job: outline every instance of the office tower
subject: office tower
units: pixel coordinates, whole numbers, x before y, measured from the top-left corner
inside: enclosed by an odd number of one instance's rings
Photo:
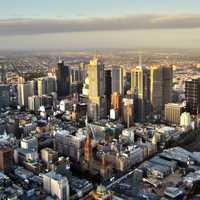
[[[53,93],[54,92],[56,92],[56,79],[53,77],[43,77],[38,79],[37,80],[37,87],[38,93],[37,91],[38,96],[47,95],[49,95]]]
[[[112,94],[111,99],[111,103],[110,118],[112,119],[116,119],[120,117],[121,115],[121,95],[119,93],[115,92],[113,93]]]
[[[112,86],[112,81],[111,74],[111,70],[107,69],[106,71],[105,69],[105,93],[107,104],[107,112],[109,112],[111,106],[111,102]]]
[[[49,95],[51,96],[45,95],[44,94],[41,98],[42,106],[44,106],[46,108],[51,108],[52,107],[54,103],[54,99],[53,96]]]
[[[163,107],[164,109],[164,105],[171,102],[172,100],[172,96],[173,80],[173,67],[171,66],[163,66]]]
[[[136,107],[137,109],[135,115],[136,120],[140,121],[144,121],[149,114],[150,112],[150,70],[148,67],[142,66],[137,66],[137,67],[131,70],[131,90],[134,95],[135,95],[136,99]]]
[[[43,187],[45,191],[49,194],[51,194],[51,196],[55,196],[58,200],[69,200],[69,195],[70,197],[69,190],[69,183],[67,178],[59,174],[56,174],[56,173],[52,171],[43,175]]]
[[[123,98],[123,120],[126,125],[129,128],[132,124],[133,126],[134,120],[134,102],[133,98]]]
[[[151,71],[150,80],[151,80],[150,96],[151,104],[153,113],[160,114],[162,113],[160,112],[164,109],[164,105],[171,102],[172,100],[172,90],[173,76],[173,72],[172,67],[169,66],[155,65],[151,67]]]
[[[84,63],[80,63],[81,77],[82,82],[84,82],[87,76],[87,64]]]
[[[70,82],[72,83],[76,82],[74,83],[78,82],[81,82],[81,71],[80,66],[78,67],[73,67],[70,71]]]
[[[11,149],[7,147],[5,148],[1,148],[0,151],[0,170],[5,171],[7,170],[12,166],[13,162],[13,154],[12,149]]]
[[[163,96],[163,87],[164,89],[163,80],[163,68],[160,66],[153,66],[151,67],[150,80],[151,80],[150,85],[150,97],[152,109],[153,113],[160,114],[163,108],[164,99]]]
[[[0,108],[2,108],[9,105],[10,101],[10,95],[9,91],[10,89],[9,85],[3,84],[1,84],[0,87]]]
[[[200,110],[200,78],[196,79],[188,80],[185,82],[185,91],[186,107],[187,111],[194,115],[198,114]]]
[[[28,105],[28,98],[29,96],[33,96],[34,94],[34,82],[32,81],[28,82],[27,82],[23,84],[18,84],[18,103],[20,106],[24,106],[27,107]]]
[[[64,65],[64,61],[59,60],[56,72],[57,84],[57,91],[58,97],[62,97],[66,96],[70,94],[70,76],[69,67]]]
[[[169,103],[165,105],[165,118],[166,122],[171,123],[169,124],[173,124],[180,125],[180,117],[182,113],[183,113],[185,108],[183,104],[171,103]]]
[[[115,92],[120,93],[118,94],[124,95],[124,84],[123,69],[121,66],[113,66],[112,69],[112,93]]]
[[[43,78],[39,78],[38,80],[37,78],[37,86],[38,92],[38,96],[41,96],[46,94],[47,86],[47,80]]]
[[[77,93],[79,94],[79,92],[80,94],[83,86],[83,84],[81,76],[81,70],[80,66],[73,66],[73,68],[71,68],[70,73],[70,94]]]
[[[113,94],[112,92],[111,101],[111,108],[115,109],[116,110],[120,111],[121,103],[121,97],[119,93],[115,92]]]
[[[100,59],[94,58],[95,59],[91,60],[89,65],[88,66],[88,75],[90,84],[89,91],[89,96],[93,97],[97,97],[104,96],[105,91],[104,78],[104,65]]]
[[[127,71],[125,71],[125,76],[124,89],[124,93],[125,93],[129,90],[131,90],[131,72]]]
[[[88,95],[89,93],[88,112],[88,118],[91,120],[97,120],[105,117],[107,113],[106,108],[105,86],[104,65],[100,59],[94,58],[95,59],[91,60],[89,65],[88,66],[88,74],[89,84],[89,88]]]
[[[28,109],[32,111],[38,111],[40,107],[42,104],[42,98],[39,96],[29,96],[28,99]]]
[[[47,81],[46,92],[47,95],[51,95],[51,94],[56,92],[57,91],[56,80],[54,77],[47,77],[46,80]]]

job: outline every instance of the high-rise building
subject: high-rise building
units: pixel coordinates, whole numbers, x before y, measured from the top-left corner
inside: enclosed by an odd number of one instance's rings
[[[56,172],[51,171],[43,175],[43,187],[45,191],[53,196],[54,196],[59,200],[69,200],[69,183],[67,178],[59,174],[54,173]]]
[[[112,93],[115,92],[119,93],[120,95],[124,95],[124,83],[123,70],[122,66],[113,66],[112,69]]]
[[[9,88],[10,90],[9,85],[3,84],[1,84],[0,87],[0,108],[4,107],[9,105],[10,101]]]
[[[186,107],[187,111],[194,115],[198,114],[200,110],[200,78],[196,79],[188,80],[185,82],[185,91]]]
[[[125,93],[124,91],[125,94],[128,90],[131,90],[131,72],[129,71],[125,71],[125,76],[124,89]]]
[[[71,83],[81,82],[81,71],[80,67],[75,67],[71,69],[70,72],[70,77]]]
[[[134,95],[135,95],[137,104],[136,107],[137,109],[135,115],[136,120],[140,121],[144,121],[149,114],[150,112],[150,70],[148,67],[142,66],[137,66],[136,68],[132,69],[131,74],[131,90]]]
[[[28,98],[29,96],[33,96],[34,94],[34,81],[30,81],[22,84],[18,84],[18,103],[20,106],[24,106],[27,107],[28,105]]]
[[[88,115],[89,119],[93,120],[97,120],[105,117],[107,113],[106,106],[105,86],[104,66],[103,62],[100,60],[96,58],[92,59],[94,60],[91,60],[89,65],[88,66],[88,72],[89,86],[88,97],[89,95],[88,110]]]
[[[163,66],[163,107],[164,109],[164,105],[172,101],[172,95],[173,79],[173,67],[171,66]]]
[[[132,125],[133,125],[134,121],[134,102],[133,98],[123,98],[123,120],[128,128]]]
[[[180,119],[181,115],[184,111],[185,108],[183,104],[171,103],[169,103],[165,105],[165,118],[166,122],[171,123],[169,124],[173,124],[180,125]]]
[[[38,96],[41,96],[46,94],[47,87],[47,83],[46,79],[42,78],[39,78],[37,81]]]
[[[151,83],[150,87],[151,92],[150,93],[150,97],[152,109],[153,112],[157,114],[161,112],[163,107],[163,74],[163,68],[159,66],[152,66],[151,69],[151,73],[150,77]]]
[[[111,74],[111,70],[107,69],[106,71],[105,69],[105,93],[107,100],[107,112],[109,112],[111,106],[111,102],[112,86],[112,81]]]
[[[56,73],[57,83],[57,91],[58,97],[62,97],[66,96],[70,94],[70,76],[69,67],[64,65],[64,61],[59,60]]]
[[[161,114],[161,111],[164,110],[164,105],[171,102],[172,100],[172,86],[173,76],[173,72],[171,67],[159,65],[156,65],[151,67],[150,80],[151,80],[150,87],[150,97],[152,109],[153,112],[157,114]]]
[[[83,84],[82,78],[81,75],[81,67],[79,66],[72,66],[70,72],[70,92],[71,94],[76,93],[81,93],[82,88]]]
[[[80,63],[81,77],[82,82],[84,82],[87,76],[87,65],[84,63]]]
[[[47,81],[46,94],[49,95],[57,91],[56,80],[54,77],[47,77],[46,80]]]
[[[88,66],[88,75],[90,84],[89,91],[89,96],[94,97],[104,96],[105,92],[104,75],[104,65],[102,61],[100,59],[94,58],[95,59],[91,60],[89,65]]]
[[[28,99],[28,109],[32,111],[38,111],[39,109],[42,104],[42,97],[38,96],[34,96],[36,95],[32,96],[29,96]]]
[[[111,101],[111,108],[115,109],[116,110],[120,111],[121,103],[121,97],[119,93],[115,92],[113,94],[112,92]]]

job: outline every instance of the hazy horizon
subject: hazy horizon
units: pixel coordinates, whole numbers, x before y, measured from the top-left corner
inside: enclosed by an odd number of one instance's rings
[[[1,3],[2,10],[0,14],[0,49],[23,50],[40,49],[77,49],[100,48],[193,48],[199,48],[200,40],[200,2],[193,0],[169,0],[165,2],[158,0],[151,1],[147,0],[126,0],[122,1],[118,0],[103,0],[100,2],[89,0],[75,0],[71,2],[63,0],[56,1],[50,0],[36,1],[14,0],[8,0]]]

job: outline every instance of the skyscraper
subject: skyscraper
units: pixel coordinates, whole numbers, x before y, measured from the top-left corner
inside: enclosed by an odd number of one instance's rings
[[[171,66],[163,66],[163,102],[164,100],[163,104],[163,108],[165,104],[171,102],[172,100],[172,95],[173,79],[173,67]]]
[[[113,94],[112,92],[111,101],[111,107],[114,109],[119,111],[121,106],[121,97],[119,93],[115,92]]]
[[[112,93],[115,92],[116,92],[122,95],[124,94],[124,84],[123,69],[121,66],[113,66],[112,69]]]
[[[163,65],[155,65],[151,67],[150,80],[151,80],[150,89],[150,97],[152,109],[153,112],[157,114],[160,114],[163,109],[164,111],[164,105],[171,102],[172,100],[172,90],[173,76],[173,72],[172,67]]]
[[[28,109],[32,111],[38,111],[38,110],[42,104],[42,96],[29,96],[28,99]]]
[[[57,91],[56,79],[53,77],[46,77],[47,84],[46,91],[47,96],[48,95],[52,94],[52,93]]]
[[[64,61],[59,60],[56,72],[57,84],[57,91],[58,97],[63,97],[69,95],[70,91],[70,76],[69,67],[64,65]]]
[[[105,92],[107,104],[107,112],[109,112],[111,106],[111,102],[112,86],[112,82],[111,71],[112,70],[109,69],[105,70]]]
[[[91,97],[95,97],[104,96],[105,89],[104,78],[104,65],[102,61],[100,59],[94,58],[95,59],[91,60],[89,65],[88,66],[88,75],[90,83],[89,92],[89,96]]]
[[[151,89],[150,96],[151,104],[153,112],[158,114],[159,113],[162,111],[164,99],[163,96],[163,87],[164,89],[163,80],[163,68],[159,66],[153,66],[151,67],[151,71],[150,80],[151,78],[150,91]]]
[[[129,128],[132,124],[133,126],[134,120],[134,102],[133,98],[123,98],[123,120],[126,125]]]
[[[10,101],[9,89],[10,89],[9,85],[3,84],[1,84],[0,87],[0,108],[5,107],[3,106],[8,106]]]
[[[147,116],[149,115],[150,107],[150,70],[148,67],[142,66],[137,66],[136,68],[132,69],[131,74],[131,90],[134,95],[135,95],[136,99],[136,111],[135,116],[136,120],[140,121],[144,121],[146,117]]]
[[[47,86],[47,80],[43,78],[39,78],[38,80],[37,78],[37,86],[38,92],[38,96],[41,96],[46,94]]]
[[[196,79],[188,80],[185,82],[185,91],[186,107],[187,111],[194,115],[198,114],[200,110],[200,78]]]
[[[104,69],[104,65],[102,61],[96,58],[92,59],[94,60],[91,60],[89,65],[88,66],[88,72],[89,86],[89,90],[88,95],[89,93],[88,111],[88,115],[89,119],[93,120],[97,120],[106,116],[107,111],[106,110],[106,106],[105,87],[105,82]]]
[[[18,93],[18,103],[20,106],[24,106],[27,107],[28,105],[28,98],[29,96],[33,96],[34,94],[34,85],[35,87],[34,81],[30,81],[25,83],[19,84],[18,85],[18,89],[17,87]]]

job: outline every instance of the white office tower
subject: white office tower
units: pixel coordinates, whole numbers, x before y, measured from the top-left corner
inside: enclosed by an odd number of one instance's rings
[[[42,98],[39,96],[31,96],[29,97],[28,98],[28,109],[32,111],[38,111],[38,110],[42,104]]]
[[[190,113],[186,112],[185,112],[181,114],[180,119],[180,126],[187,127],[191,126],[191,117]]]
[[[52,171],[48,173],[43,175],[43,187],[45,191],[55,197],[60,200],[69,200],[69,183],[67,178],[62,176],[63,175],[57,174],[56,173]]]
[[[17,90],[18,92],[18,103],[21,107],[22,106],[28,107],[28,98],[29,96],[33,96],[34,94],[34,82],[32,81],[24,83],[21,84],[18,84]]]

